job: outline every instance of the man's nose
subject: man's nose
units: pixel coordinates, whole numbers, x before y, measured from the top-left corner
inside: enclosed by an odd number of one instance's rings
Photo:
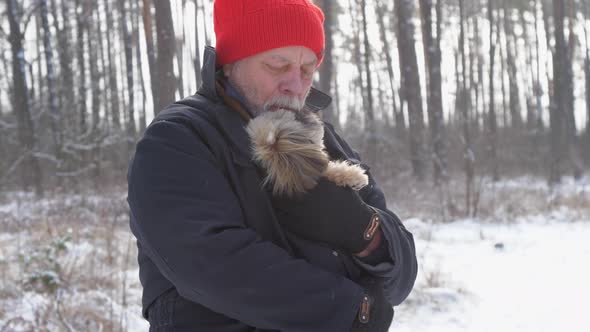
[[[279,87],[280,93],[291,96],[298,96],[302,94],[304,90],[304,83],[301,76],[301,70],[298,68],[287,72]]]

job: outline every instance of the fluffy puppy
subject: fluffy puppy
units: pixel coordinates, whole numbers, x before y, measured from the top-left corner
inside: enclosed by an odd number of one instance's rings
[[[250,121],[247,130],[252,142],[254,161],[264,168],[267,174],[263,184],[269,187],[275,196],[281,195],[291,197],[300,195],[315,187],[320,178],[324,177],[340,186],[346,186],[358,191],[368,184],[368,178],[363,169],[346,161],[331,161],[325,150],[323,142],[324,130],[323,124],[317,115],[305,109],[298,112],[281,109],[276,111],[263,113]]]

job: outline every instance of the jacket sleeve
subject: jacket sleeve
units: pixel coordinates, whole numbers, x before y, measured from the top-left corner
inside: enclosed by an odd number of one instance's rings
[[[417,274],[417,261],[413,236],[405,227],[397,215],[387,208],[385,196],[370,173],[368,166],[361,164],[366,170],[369,177],[369,184],[359,192],[365,202],[377,210],[381,217],[382,221],[381,227],[391,259],[372,266],[355,257],[356,263],[367,272],[373,275],[384,279],[385,295],[392,305],[398,305],[405,300],[413,288]],[[331,125],[328,125],[329,131],[341,151],[356,162],[360,163],[360,155],[348,145],[346,141],[337,134]]]
[[[245,226],[240,206],[227,181],[205,143],[185,125],[171,121],[160,121],[152,124],[138,145],[128,176],[129,189],[128,202],[135,221],[131,225],[133,232],[152,261],[183,297],[256,328],[290,332],[303,331],[349,331],[363,297],[363,289],[344,277],[316,268],[303,260],[291,257],[286,251],[270,242],[264,241],[252,230]]]
[[[357,263],[368,272],[379,277],[384,278],[384,286],[387,299],[394,305],[398,305],[405,300],[413,288],[417,273],[417,260],[415,250],[415,246],[412,234],[406,229],[399,218],[391,211],[387,209],[384,195],[375,183],[374,179],[370,176],[369,184],[367,188],[367,193],[364,197],[365,202],[375,208],[381,217],[382,222],[381,228],[389,253],[391,259],[376,265],[370,265],[356,259]]]

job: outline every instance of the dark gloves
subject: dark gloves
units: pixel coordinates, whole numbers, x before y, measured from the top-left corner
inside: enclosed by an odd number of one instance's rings
[[[372,277],[364,277],[359,283],[365,290],[366,293],[357,316],[353,323],[351,332],[387,332],[392,322],[394,312],[391,304],[385,299],[383,290],[382,283]]]
[[[326,243],[337,248],[341,248],[352,254],[360,253],[367,247],[378,230],[381,222],[379,214],[371,207],[362,201],[357,192],[347,187],[341,187],[325,179],[320,179],[316,187],[304,194],[296,197],[273,197],[273,205],[280,223],[288,230],[308,240]]]

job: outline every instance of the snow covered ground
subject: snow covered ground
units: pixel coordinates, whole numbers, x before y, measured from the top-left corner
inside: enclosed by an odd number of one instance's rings
[[[491,331],[514,332],[528,331],[541,332],[558,331],[583,332],[590,331],[587,302],[590,298],[590,216],[578,213],[590,207],[590,188],[587,183],[566,182],[552,193],[556,195],[573,195],[585,205],[580,209],[572,209],[562,206],[549,213],[523,216],[509,223],[481,223],[474,220],[461,220],[446,224],[428,224],[416,219],[406,220],[406,225],[415,235],[420,264],[420,270],[416,288],[407,301],[396,310],[396,318],[390,330],[398,332],[438,332],[463,331],[482,332]],[[503,183],[502,186],[521,189],[550,190],[541,182],[522,179]]]
[[[498,197],[483,197],[482,210],[492,211],[477,219],[459,219],[447,224],[431,223],[416,210],[415,218],[405,216],[405,224],[414,233],[420,264],[420,269],[416,287],[406,302],[397,308],[395,319],[390,331],[411,332],[561,331],[576,332],[590,331],[586,304],[590,296],[590,182],[567,180],[557,188],[548,188],[542,179],[520,178],[486,186],[484,191]],[[140,316],[141,288],[137,278],[134,243],[128,231],[124,190],[111,192],[77,194],[57,194],[39,201],[28,193],[0,193],[0,331],[147,331],[148,325]]]

